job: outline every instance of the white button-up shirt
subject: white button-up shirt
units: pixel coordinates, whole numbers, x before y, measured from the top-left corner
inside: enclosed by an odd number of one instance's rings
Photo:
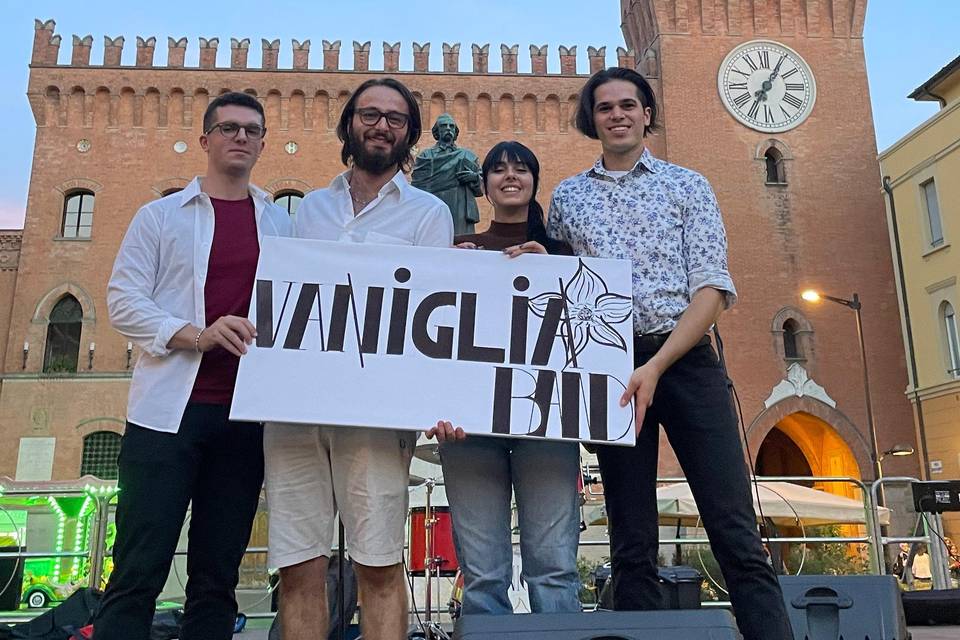
[[[177,432],[201,362],[201,354],[190,350],[170,350],[167,345],[175,333],[189,324],[201,327],[206,326],[204,289],[215,224],[214,210],[209,196],[201,190],[201,180],[198,176],[183,190],[144,205],[133,218],[121,245],[107,289],[107,307],[112,326],[144,350],[134,369],[128,399],[127,420],[140,426],[162,432]],[[292,235],[292,226],[287,212],[271,202],[267,193],[251,185],[249,191],[254,203],[258,235]]]
[[[348,180],[349,170],[335,177],[329,187],[311,192],[301,201],[296,214],[296,237],[357,243],[399,244],[420,246],[451,247],[453,238],[453,226],[452,217],[446,204],[434,195],[411,186],[400,171],[381,188],[376,198],[355,215]]]

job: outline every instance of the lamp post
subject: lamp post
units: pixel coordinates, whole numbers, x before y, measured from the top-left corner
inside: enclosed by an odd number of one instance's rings
[[[880,480],[883,476],[881,465],[881,456],[878,448],[876,426],[873,413],[866,354],[863,331],[861,312],[861,302],[857,293],[853,293],[850,300],[822,294],[814,290],[806,290],[800,295],[804,300],[815,303],[821,300],[827,300],[847,307],[853,310],[855,314],[857,332],[863,377],[863,381],[867,419],[871,448],[871,459],[875,479]],[[885,501],[882,484],[879,495],[881,507]]]

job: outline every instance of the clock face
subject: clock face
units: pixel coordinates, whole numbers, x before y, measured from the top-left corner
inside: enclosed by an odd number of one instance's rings
[[[813,75],[808,65],[795,51],[779,43],[759,40],[745,43],[732,50],[723,61],[718,74],[718,88],[722,101],[729,112],[742,123],[756,130],[766,132],[780,132],[789,130],[801,124],[812,111],[816,97],[816,87]]]

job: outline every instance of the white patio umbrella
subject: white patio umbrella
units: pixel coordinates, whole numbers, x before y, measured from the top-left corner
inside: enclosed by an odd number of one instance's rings
[[[772,518],[778,526],[795,526],[798,518],[805,527],[828,524],[865,524],[865,510],[862,502],[793,483],[765,481],[758,483],[762,510],[765,517]],[[687,483],[676,483],[657,488],[657,504],[661,522],[666,525],[676,524],[677,520],[688,526],[695,526],[699,517],[699,511]],[[607,525],[606,514],[602,503],[588,504],[585,508],[585,521],[590,525]],[[890,510],[881,506],[879,512],[880,524],[887,525],[890,521]],[[751,491],[755,511],[757,511],[757,491],[751,482]]]
[[[759,512],[757,505],[758,492],[763,515],[779,525],[794,526],[798,518],[805,527],[829,524],[866,524],[864,502],[787,482],[762,481],[758,483],[758,491],[751,482],[751,491],[755,511]],[[688,484],[676,483],[657,488],[657,505],[661,520],[672,521],[680,520],[693,525],[699,517],[699,511]],[[879,510],[880,524],[887,525],[890,521],[890,510],[882,506]]]

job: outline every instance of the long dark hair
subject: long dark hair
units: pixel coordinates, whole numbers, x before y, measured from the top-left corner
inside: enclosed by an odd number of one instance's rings
[[[527,227],[527,239],[538,242],[546,248],[549,253],[553,253],[560,243],[548,237],[544,221],[544,211],[536,198],[539,185],[540,171],[539,161],[533,151],[518,141],[503,141],[496,144],[485,156],[481,169],[485,191],[489,174],[497,164],[506,161],[524,165],[531,173],[533,180],[533,192],[528,206]]]
[[[342,143],[341,158],[343,164],[348,167],[353,154],[350,139],[351,121],[356,109],[356,103],[362,93],[371,87],[382,86],[395,90],[402,96],[407,105],[409,114],[406,141],[407,151],[400,163],[400,169],[406,172],[412,165],[413,159],[411,151],[414,146],[420,139],[422,132],[421,116],[419,107],[414,96],[406,86],[393,77],[368,79],[358,87],[349,98],[342,111],[336,130],[337,136]]]

